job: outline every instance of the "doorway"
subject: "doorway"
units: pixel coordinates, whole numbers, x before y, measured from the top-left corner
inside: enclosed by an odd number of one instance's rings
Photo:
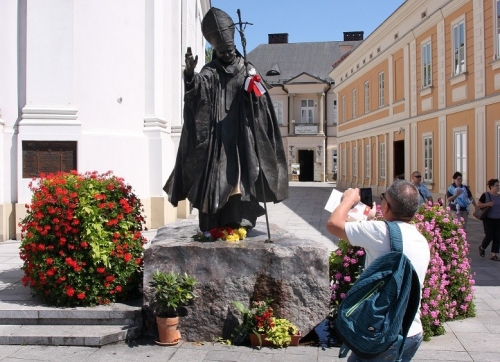
[[[394,178],[405,178],[405,147],[404,140],[400,140],[402,141],[395,141],[394,144],[393,148],[394,162],[393,166],[394,168]]]
[[[299,150],[298,153],[300,169],[299,181],[314,181],[314,151],[310,150]]]

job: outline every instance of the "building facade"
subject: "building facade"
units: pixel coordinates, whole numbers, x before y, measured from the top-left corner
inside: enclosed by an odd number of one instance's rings
[[[328,75],[334,63],[343,58],[363,40],[363,32],[345,32],[343,41],[288,43],[288,33],[269,34],[268,44],[261,44],[248,54],[248,59],[257,69],[268,86],[278,119],[289,166],[289,181],[325,181],[334,179],[337,167],[337,149],[336,145],[337,119],[337,100],[333,88],[333,81]]]
[[[104,172],[111,170],[130,184],[145,206],[147,227],[156,228],[189,211],[187,204],[176,210],[170,205],[162,188],[173,167],[182,123],[182,73],[187,45],[203,60],[205,41],[201,33],[201,20],[210,6],[210,0],[185,0],[179,1],[141,0],[10,0],[0,2],[0,47],[2,54],[0,63],[0,241],[21,236],[16,224],[25,214],[25,204],[31,201],[30,181],[40,173],[69,169]]]
[[[338,183],[340,187],[371,187],[375,193],[383,192],[392,182],[394,177],[403,175],[409,180],[412,171],[419,170],[435,199],[444,196],[455,171],[461,171],[475,198],[485,191],[487,179],[500,177],[500,22],[500,0],[431,0],[413,1],[407,0],[341,63],[336,66],[330,74],[335,83],[334,90],[339,101],[337,142],[339,151],[339,166]]]

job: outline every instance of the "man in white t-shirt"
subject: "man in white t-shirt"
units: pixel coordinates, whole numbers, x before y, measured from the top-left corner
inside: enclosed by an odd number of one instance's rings
[[[430,258],[428,242],[422,234],[416,229],[415,225],[410,223],[419,206],[420,195],[413,184],[403,180],[395,180],[385,193],[381,193],[381,210],[383,218],[388,221],[396,221],[401,230],[403,241],[403,252],[410,260],[419,278],[421,289],[423,285]],[[339,238],[348,240],[351,245],[363,247],[366,253],[365,267],[371,264],[374,260],[390,251],[390,242],[388,229],[384,222],[372,220],[376,213],[376,206],[374,202],[368,221],[354,222],[346,222],[347,214],[352,207],[360,201],[359,189],[347,189],[339,206],[335,208],[327,222],[326,228],[330,233]],[[405,341],[402,361],[410,361],[415,354],[423,339],[423,330],[420,318],[420,309],[416,314]],[[394,345],[385,352],[373,359],[368,360],[371,362],[395,360],[397,355]],[[366,361],[351,353],[347,362],[360,362]]]

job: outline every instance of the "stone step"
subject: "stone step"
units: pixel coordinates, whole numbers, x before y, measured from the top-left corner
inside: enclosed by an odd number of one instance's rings
[[[138,326],[142,325],[142,302],[139,300],[127,304],[119,303],[103,306],[90,307],[62,308],[48,307],[35,303],[12,303],[0,302],[0,325],[129,325]]]
[[[138,338],[141,333],[141,327],[137,326],[123,325],[19,325],[0,325],[0,345],[47,345],[70,346],[102,346],[107,344],[121,342]]]

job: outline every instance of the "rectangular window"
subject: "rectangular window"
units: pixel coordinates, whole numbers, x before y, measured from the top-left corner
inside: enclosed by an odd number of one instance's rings
[[[335,150],[337,149],[333,150],[333,163],[332,170],[333,172],[337,172],[337,150]]]
[[[385,179],[386,177],[386,144],[387,143],[383,142],[381,144],[380,142],[379,149],[380,149],[379,154],[380,161],[379,163],[380,167],[379,172],[379,178],[381,179]]]
[[[358,161],[357,163],[358,158],[357,147],[353,147],[352,152],[352,165],[353,169],[352,172],[353,177],[357,177],[358,173],[357,171],[358,169]]]
[[[346,148],[342,148],[342,155],[341,153],[342,159],[342,176],[346,177],[347,161],[347,155]]]
[[[307,100],[301,100],[301,123],[314,123],[314,100],[310,100],[305,99]]]
[[[331,124],[336,125],[337,125],[337,116],[338,118],[337,111],[337,100],[334,100],[333,103],[333,123]]]
[[[423,180],[421,181],[428,182],[433,182],[433,140],[432,135],[423,135],[423,165],[422,171]]]
[[[500,125],[498,125],[497,128],[497,173],[495,174],[499,175],[500,173]]]
[[[352,91],[352,118],[356,118],[357,114],[356,112],[357,104],[357,91],[358,90],[354,89]]]
[[[432,56],[431,43],[430,41],[422,45],[422,88],[425,88],[431,86],[432,82]]]
[[[379,75],[379,107],[383,107],[385,103],[385,77],[384,72],[380,72]]]
[[[366,178],[370,178],[371,168],[371,154],[370,145],[365,145],[365,157],[364,161],[365,165],[364,166],[365,172],[364,177]]]
[[[345,122],[346,120],[346,101],[345,96],[346,95],[342,96],[342,122]]]
[[[497,45],[496,53],[496,57],[497,59],[500,58],[500,0],[496,0],[496,18],[495,25],[496,35],[495,33],[496,39],[496,47]]]
[[[454,25],[452,35],[453,33],[453,54],[454,58],[453,74],[457,75],[465,72],[465,21],[461,21]]]
[[[364,114],[369,113],[370,109],[370,96],[369,89],[370,89],[368,80],[364,84]]]
[[[277,118],[278,124],[282,125],[283,123],[283,101],[273,101],[273,104],[274,108]]]
[[[455,171],[461,172],[463,176],[463,183],[467,184],[466,179],[467,181],[467,134],[466,130],[456,130],[454,133],[454,139],[455,161]]]

